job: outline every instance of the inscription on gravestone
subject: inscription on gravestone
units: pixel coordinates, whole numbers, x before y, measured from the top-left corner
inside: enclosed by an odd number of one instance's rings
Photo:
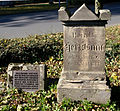
[[[75,26],[73,27],[65,27],[65,31],[64,48],[64,66],[66,71],[70,69],[71,70],[84,71],[104,71],[104,60],[105,42],[103,30],[105,30],[101,27],[82,27],[80,28]],[[69,33],[69,37],[68,35]]]
[[[40,85],[40,80],[39,82],[40,78],[39,73],[38,71],[13,71],[13,87],[15,87],[19,89],[21,89],[25,91],[33,91],[34,89],[34,91],[39,89]]]

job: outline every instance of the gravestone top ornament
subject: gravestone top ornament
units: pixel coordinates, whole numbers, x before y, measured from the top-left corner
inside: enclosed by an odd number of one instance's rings
[[[60,102],[65,98],[69,98],[74,101],[88,99],[86,100],[91,101],[97,103],[101,103],[103,104],[108,102],[106,101],[110,101],[111,91],[109,87],[106,84],[105,64],[105,25],[110,18],[111,14],[109,10],[99,10],[99,15],[97,15],[93,12],[84,4],[76,11],[75,11],[73,15],[66,9],[63,7],[60,8],[58,12],[59,14],[59,20],[62,21],[63,25],[64,35],[64,44],[63,48],[64,52],[64,57],[63,68],[62,73],[57,86],[58,91],[57,98],[58,102]]]

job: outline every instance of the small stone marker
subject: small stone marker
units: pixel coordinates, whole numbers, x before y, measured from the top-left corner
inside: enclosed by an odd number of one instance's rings
[[[58,92],[57,96],[58,102],[60,102],[65,98],[69,98],[74,101],[88,99],[86,100],[91,101],[97,103],[101,103],[103,104],[108,102],[106,101],[110,101],[111,91],[109,87],[106,84],[105,64],[105,25],[110,18],[110,11],[108,10],[100,10],[100,15],[96,16],[92,11],[87,8],[85,4],[84,4],[71,16],[65,8],[60,8],[59,13],[59,19],[63,22],[64,34],[64,62],[63,69],[59,82],[57,86],[58,90]]]
[[[8,76],[7,80],[8,78],[7,82],[8,80],[7,84],[8,84],[7,86],[11,88],[14,87],[19,89],[23,89],[21,90],[28,92],[32,92],[40,90],[44,90],[45,86],[46,80],[45,65],[43,64],[38,65],[24,64],[10,64],[8,67]]]

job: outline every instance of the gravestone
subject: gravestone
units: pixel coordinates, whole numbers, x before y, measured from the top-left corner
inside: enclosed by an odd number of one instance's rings
[[[45,65],[43,64],[38,65],[26,64],[16,64],[10,63],[12,64],[9,64],[7,71],[7,87],[10,88],[15,88],[22,89],[24,91],[30,92],[34,92],[40,90],[44,90],[45,88],[46,80],[46,76]]]
[[[96,103],[101,103],[103,104],[108,102],[106,101],[110,101],[111,91],[111,90],[106,84],[105,63],[105,25],[110,18],[110,11],[108,10],[100,10],[100,15],[95,15],[91,10],[87,8],[85,4],[83,4],[72,16],[69,11],[68,11],[64,8],[63,7],[59,9],[59,20],[63,22],[64,38],[64,45],[63,47],[64,51],[64,55],[63,70],[57,86],[58,91],[57,95],[57,99],[59,103],[60,102],[65,98],[69,98],[74,101],[83,100],[85,99]]]

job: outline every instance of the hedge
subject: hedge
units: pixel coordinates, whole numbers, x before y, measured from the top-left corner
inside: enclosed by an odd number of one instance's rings
[[[39,35],[41,36],[35,35],[37,36],[30,36],[26,38],[7,39],[0,39],[0,66],[4,66],[7,65],[12,62],[16,62],[20,63],[23,62],[25,63],[29,61],[30,63],[34,63],[36,61],[40,61],[44,62],[44,61],[49,59],[49,57],[54,56],[52,57],[57,57],[62,56],[58,53],[62,52],[63,38],[63,37],[62,33],[56,33],[58,34]]]

